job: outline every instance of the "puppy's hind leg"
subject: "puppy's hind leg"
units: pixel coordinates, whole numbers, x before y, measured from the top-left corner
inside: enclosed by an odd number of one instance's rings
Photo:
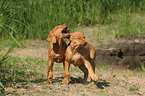
[[[82,70],[84,73],[84,77],[83,82],[84,84],[87,80],[88,76],[88,70],[83,63],[81,66],[78,66],[80,70]]]

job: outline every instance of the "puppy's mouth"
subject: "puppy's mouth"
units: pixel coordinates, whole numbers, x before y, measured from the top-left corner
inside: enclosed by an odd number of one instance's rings
[[[63,35],[64,34],[67,34],[69,31],[67,28],[66,26],[66,28],[62,30]]]
[[[65,38],[69,38],[70,34],[69,36],[69,30],[67,28],[66,26],[66,28],[62,30],[62,36]]]
[[[84,42],[86,43],[76,45],[74,49],[77,50],[75,49],[80,49],[86,46],[87,42]]]

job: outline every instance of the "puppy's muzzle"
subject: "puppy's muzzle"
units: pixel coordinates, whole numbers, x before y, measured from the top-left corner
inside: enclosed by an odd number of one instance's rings
[[[84,43],[83,41],[80,45],[79,43],[79,47],[83,47],[88,43],[84,41]]]

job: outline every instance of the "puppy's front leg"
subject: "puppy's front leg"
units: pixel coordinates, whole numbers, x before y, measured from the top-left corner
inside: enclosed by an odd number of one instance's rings
[[[63,79],[62,84],[67,84],[71,81],[69,73],[70,63],[66,60],[65,59],[65,63],[64,66],[65,64],[64,68],[65,66],[64,71],[64,81]]]
[[[45,84],[50,83],[48,84],[52,84],[53,72],[52,74],[53,68],[53,62],[51,58],[49,58],[48,61],[48,66],[47,77],[47,81],[43,83]]]
[[[84,63],[89,72],[90,75],[93,81],[97,81],[98,80],[98,76],[95,75],[93,68],[89,61],[85,60],[84,59]]]

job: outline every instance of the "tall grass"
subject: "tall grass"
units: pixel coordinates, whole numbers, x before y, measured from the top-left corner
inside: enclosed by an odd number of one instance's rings
[[[143,17],[137,17],[137,16],[136,14],[128,13],[125,13],[118,15],[116,20],[115,21],[114,23],[113,21],[114,29],[113,27],[115,34],[115,36],[120,38],[125,37],[131,37],[135,35],[141,35],[145,34],[145,28],[144,24],[145,26],[145,21],[141,21],[143,20],[141,18]]]
[[[113,17],[112,19],[112,15],[115,14],[120,15],[128,13],[133,13],[135,12],[140,14],[141,13],[145,12],[145,6],[144,8],[145,0],[1,0],[0,3],[0,38],[10,38],[10,34],[12,34],[16,39],[21,33],[26,38],[31,38],[33,39],[37,38],[42,39],[46,39],[46,37],[53,27],[60,24],[67,23],[72,28],[78,26],[92,26],[98,24],[109,24],[115,21]]]

